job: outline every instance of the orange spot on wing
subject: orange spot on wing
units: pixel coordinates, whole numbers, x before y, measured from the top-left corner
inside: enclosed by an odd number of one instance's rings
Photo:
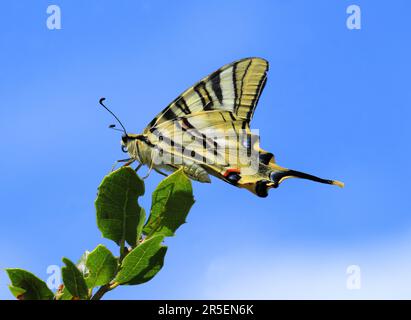
[[[225,177],[226,177],[231,173],[240,173],[241,171],[240,169],[236,168],[231,168],[227,169],[223,175]]]

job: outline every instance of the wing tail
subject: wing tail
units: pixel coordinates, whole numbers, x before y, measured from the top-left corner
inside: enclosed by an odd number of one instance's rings
[[[295,170],[283,168],[274,163],[269,163],[269,165],[272,170],[269,176],[271,181],[274,183],[272,187],[278,187],[278,185],[286,179],[291,178],[297,178],[314,181],[320,183],[334,185],[338,186],[342,188],[344,187],[344,183],[340,181],[336,180],[324,179],[310,174]]]

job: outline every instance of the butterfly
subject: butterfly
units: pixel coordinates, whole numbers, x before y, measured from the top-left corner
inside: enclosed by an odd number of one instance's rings
[[[343,187],[343,183],[339,181],[324,179],[302,172],[285,168],[278,165],[273,154],[259,148],[259,133],[249,127],[261,94],[266,83],[269,64],[265,59],[254,57],[242,59],[226,65],[204,78],[181,94],[151,121],[141,134],[129,134],[118,118],[103,104],[104,98],[100,98],[100,104],[110,112],[121,125],[123,133],[121,140],[122,151],[129,154],[129,158],[118,161],[129,165],[135,161],[139,163],[137,170],[143,165],[149,166],[149,173],[153,170],[165,175],[164,171],[171,172],[181,168],[191,180],[208,183],[211,175],[237,187],[246,189],[260,197],[267,197],[269,189],[278,187],[280,183],[289,178],[300,178]]]

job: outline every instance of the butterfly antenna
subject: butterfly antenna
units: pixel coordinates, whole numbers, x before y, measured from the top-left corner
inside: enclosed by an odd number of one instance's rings
[[[106,99],[104,97],[99,100],[99,104],[105,108],[117,121],[121,126],[123,128],[123,132],[124,132],[126,136],[128,135],[126,130],[124,126],[117,116],[108,108],[104,105],[103,101]],[[118,129],[113,128],[116,127],[113,125],[108,126],[113,129],[118,130]]]

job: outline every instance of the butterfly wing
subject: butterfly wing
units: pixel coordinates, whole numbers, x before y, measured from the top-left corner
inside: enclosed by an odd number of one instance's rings
[[[174,170],[182,166],[187,174],[193,179],[205,182],[209,182],[208,173],[235,185],[252,184],[262,179],[259,157],[266,159],[273,159],[273,155],[260,149],[258,145],[258,137],[252,134],[249,127],[249,123],[252,117],[262,91],[265,86],[269,64],[266,60],[259,58],[246,58],[226,65],[209,75],[187,90],[178,97],[151,121],[143,132],[156,148],[160,164],[156,167],[168,170]],[[255,155],[252,168],[250,174],[250,155]]]
[[[193,86],[188,89],[178,97],[151,121],[143,133],[148,132],[151,128],[156,127],[165,122],[183,117],[204,111],[230,111],[235,117],[249,122],[252,118],[253,114],[261,93],[266,82],[268,67],[268,62],[261,58],[245,58],[224,66],[203,79]]]
[[[273,154],[260,149],[258,136],[251,132],[249,125],[267,78],[268,62],[260,58],[246,58],[222,67],[187,90],[177,98],[150,122],[144,131],[143,136],[148,139],[150,150],[154,150],[157,155],[150,157],[160,159],[151,163],[155,169],[162,168],[173,170],[183,166],[185,172],[192,178],[204,182],[209,182],[208,173],[239,187],[245,188],[261,197],[266,197],[268,189],[276,187],[284,180],[291,177],[301,178],[334,185],[343,186],[342,182],[323,179],[301,172],[281,167],[276,164]]]

